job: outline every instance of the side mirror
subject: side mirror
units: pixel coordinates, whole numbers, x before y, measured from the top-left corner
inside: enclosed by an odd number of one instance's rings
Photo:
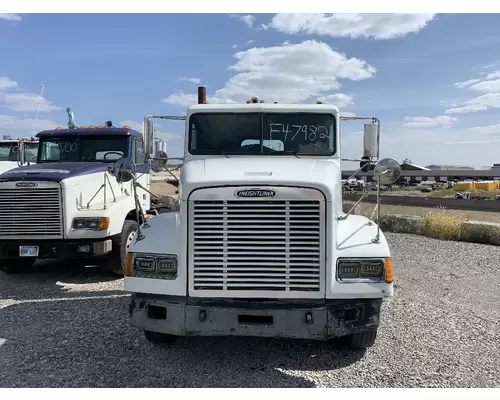
[[[378,179],[381,185],[389,185],[394,183],[398,181],[401,175],[402,168],[397,161],[393,159],[389,158],[384,158],[377,163],[374,170],[374,174]]]
[[[365,156],[363,156],[360,162],[360,167],[361,171],[366,173],[367,172],[370,170],[370,166],[372,165],[370,160],[369,157]]]
[[[143,123],[143,128],[144,150],[147,155],[153,154],[153,139],[154,133],[153,122],[151,117],[145,117]]]
[[[116,161],[112,170],[112,173],[116,179],[118,183],[125,183],[135,179],[135,171],[136,173],[135,163],[130,158],[126,157],[122,157]]]
[[[160,150],[155,154],[153,159],[152,160],[151,166],[154,172],[158,172],[163,171],[167,168],[168,162],[168,158],[167,154],[163,151]]]
[[[363,153],[363,160],[365,157],[378,159],[379,155],[379,135],[380,131],[379,128],[379,124],[370,123],[372,124],[364,124],[364,133],[363,142],[364,146]]]

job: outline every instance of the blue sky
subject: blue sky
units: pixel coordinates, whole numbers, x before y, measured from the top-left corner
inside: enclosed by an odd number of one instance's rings
[[[139,124],[145,114],[181,115],[194,100],[198,83],[207,86],[211,101],[243,101],[254,94],[268,101],[293,102],[313,102],[319,98],[338,105],[342,112],[381,118],[382,125],[382,155],[402,159],[409,156],[416,164],[440,163],[445,164],[490,165],[500,159],[500,15],[490,14],[391,14],[381,15],[359,14],[341,15],[275,14],[238,15],[220,14],[121,14],[0,14],[0,134],[27,136],[31,135],[41,81],[47,81],[37,131],[66,124],[65,107],[72,106],[79,125],[101,124],[110,119],[115,123]],[[343,126],[342,147],[344,157],[360,156],[362,124],[350,122]],[[179,122],[162,122],[158,128],[169,143],[169,155],[178,156],[182,150],[183,124]]]

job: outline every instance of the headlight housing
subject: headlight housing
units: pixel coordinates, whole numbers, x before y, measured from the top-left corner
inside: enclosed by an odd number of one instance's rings
[[[341,258],[337,260],[336,278],[339,283],[375,283],[380,282],[393,283],[393,271],[392,258],[388,257],[386,258]]]
[[[143,277],[174,279],[177,277],[177,271],[178,267],[177,262],[177,256],[172,254],[165,255],[137,253],[133,255],[132,271],[132,275]]]
[[[73,219],[72,224],[72,230],[85,230],[100,231],[108,229],[110,221],[109,217],[78,217]]]

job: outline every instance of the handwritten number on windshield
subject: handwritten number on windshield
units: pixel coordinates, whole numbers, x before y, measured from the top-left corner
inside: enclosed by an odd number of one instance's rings
[[[284,142],[296,140],[297,137],[301,138],[303,134],[304,141],[308,141],[313,142],[318,138],[318,134],[320,139],[330,138],[328,130],[325,126],[319,125],[320,126],[312,125],[301,125],[278,123],[269,123],[269,129],[270,139],[273,139],[273,134],[284,134]]]
[[[78,149],[78,147],[77,143],[73,143],[68,142],[64,143],[61,143],[60,146],[60,153],[72,153],[77,151]]]

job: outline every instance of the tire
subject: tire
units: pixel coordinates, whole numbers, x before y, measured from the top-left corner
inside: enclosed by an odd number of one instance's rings
[[[0,261],[0,271],[9,274],[13,274],[18,273],[27,272],[31,270],[36,260],[12,260],[8,260]]]
[[[354,334],[347,336],[343,340],[346,346],[351,349],[364,349],[374,346],[377,335],[377,329],[370,329],[370,330]]]
[[[124,270],[126,261],[127,251],[131,238],[131,234],[135,233],[138,229],[138,225],[136,221],[132,220],[125,220],[124,223],[121,234],[117,235],[112,242],[112,251],[104,263],[104,268],[115,275],[122,277],[124,276]]]
[[[177,338],[176,336],[157,332],[149,331],[145,330],[144,333],[145,336],[148,341],[155,344],[166,343],[170,343],[174,342]]]

